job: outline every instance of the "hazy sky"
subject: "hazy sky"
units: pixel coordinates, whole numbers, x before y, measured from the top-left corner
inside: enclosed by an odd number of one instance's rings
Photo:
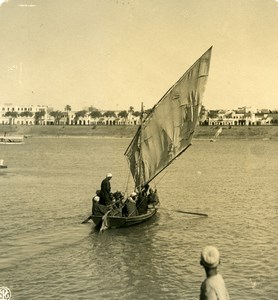
[[[209,47],[213,45],[210,73],[203,102],[206,108],[211,109],[222,108],[227,109],[242,106],[251,106],[255,108],[278,108],[278,1],[270,0],[86,0],[2,0],[0,8],[0,42],[1,55],[0,64],[0,103],[49,105],[62,110],[68,103],[74,111],[92,105],[100,109],[125,110],[132,106],[139,111],[141,102],[148,108],[152,107],[182,75]]]

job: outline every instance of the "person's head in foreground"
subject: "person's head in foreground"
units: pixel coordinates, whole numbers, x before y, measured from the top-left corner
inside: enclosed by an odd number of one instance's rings
[[[205,269],[216,269],[217,267],[220,263],[220,256],[219,252],[217,248],[213,246],[207,246],[202,250],[201,254],[200,263]]]
[[[200,264],[204,267],[206,274],[206,279],[202,282],[201,287],[200,296],[200,300],[229,300],[229,295],[225,285],[225,283],[221,275],[217,272],[217,268],[220,263],[220,256],[219,252],[217,248],[213,246],[207,246],[201,251]]]

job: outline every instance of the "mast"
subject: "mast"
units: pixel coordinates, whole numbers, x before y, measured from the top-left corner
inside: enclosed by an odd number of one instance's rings
[[[138,160],[139,166],[139,184],[138,191],[141,192],[141,188],[142,184],[141,180],[142,174],[142,162],[141,164],[142,160],[142,136],[143,126],[142,128],[143,122],[143,101],[141,104],[140,125],[141,129],[141,131],[140,129],[139,144],[140,149],[139,156],[139,162]]]

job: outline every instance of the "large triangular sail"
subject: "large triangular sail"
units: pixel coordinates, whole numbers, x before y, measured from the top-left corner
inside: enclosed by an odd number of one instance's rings
[[[135,186],[139,189],[143,186],[151,181],[177,157],[189,147],[196,127],[198,122],[202,104],[202,99],[209,71],[212,46],[189,68],[186,72],[167,92],[144,119],[132,141],[125,152],[129,165],[131,173],[135,182]]]

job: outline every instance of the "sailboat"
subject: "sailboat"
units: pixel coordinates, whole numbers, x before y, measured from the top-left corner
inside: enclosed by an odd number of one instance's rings
[[[8,136],[5,134],[1,136],[0,137],[0,144],[11,144],[9,145],[14,144],[14,145],[17,144],[23,144],[24,142],[24,140],[25,136]]]
[[[188,149],[198,123],[202,104],[202,100],[209,72],[212,46],[187,70],[184,74],[165,94],[154,106],[146,116],[143,116],[143,109],[141,115],[141,123],[134,137],[124,153],[127,159],[130,171],[134,181],[134,191],[139,194],[143,191],[147,191],[149,186],[157,175],[167,168],[175,159]],[[149,205],[146,213],[134,216],[118,216],[112,215],[109,210],[104,216],[91,215],[90,217],[96,225],[104,224],[108,228],[125,227],[143,222],[153,217],[156,213],[158,208],[157,205]]]

